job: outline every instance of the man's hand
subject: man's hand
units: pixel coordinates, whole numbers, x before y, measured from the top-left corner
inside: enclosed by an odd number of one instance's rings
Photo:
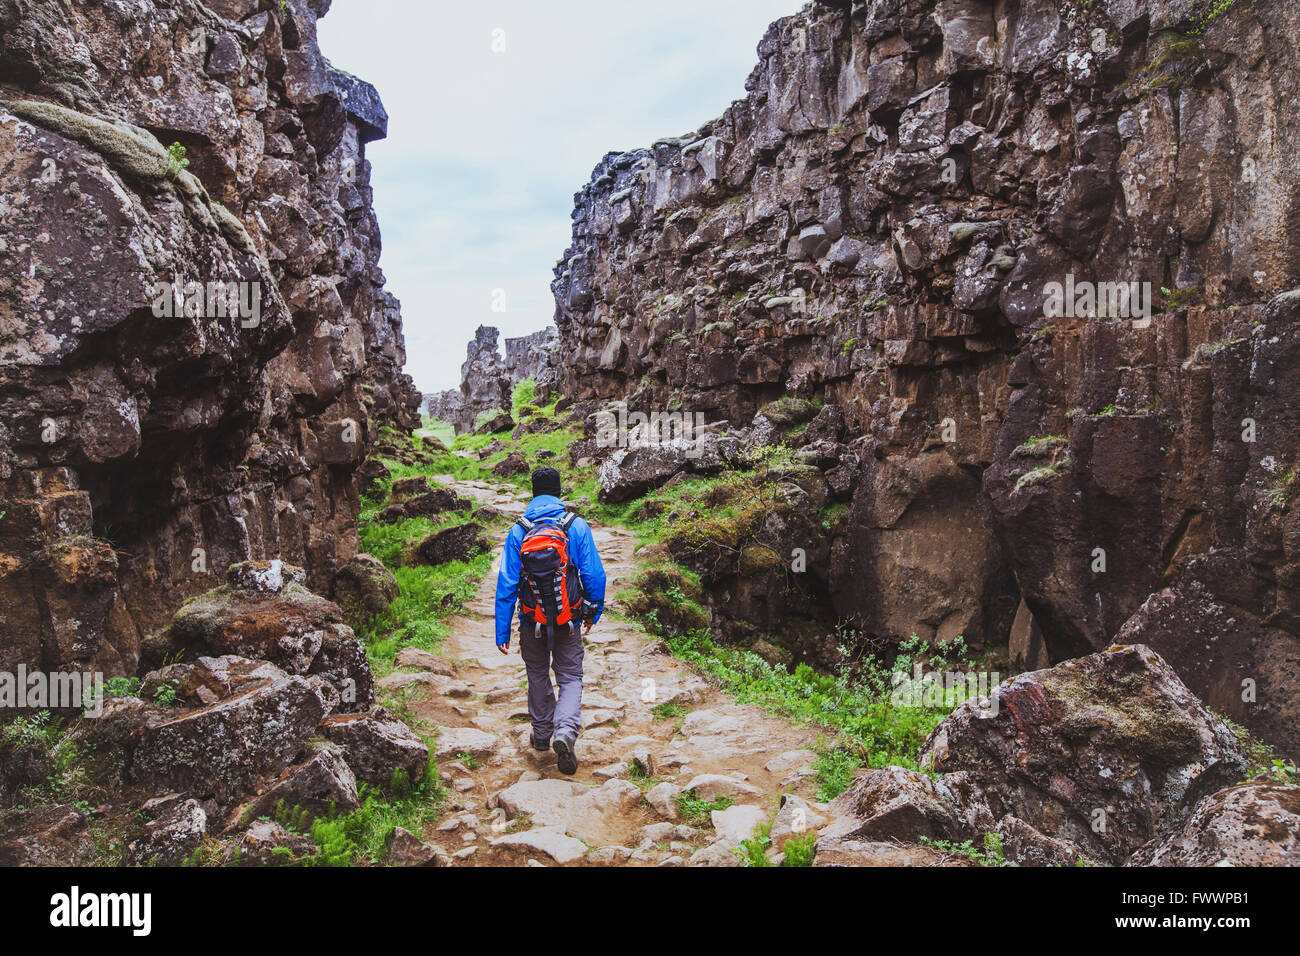
[[[589,619],[584,622],[584,635],[590,633],[594,625],[594,620]]]
[[[504,655],[508,655],[510,651],[510,642],[505,642],[507,643],[497,645],[499,651]]]

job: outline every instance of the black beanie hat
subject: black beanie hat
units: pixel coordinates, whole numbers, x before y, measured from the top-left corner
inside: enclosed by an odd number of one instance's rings
[[[561,478],[557,470],[549,467],[544,467],[536,470],[531,477],[533,496],[546,494],[561,497]]]

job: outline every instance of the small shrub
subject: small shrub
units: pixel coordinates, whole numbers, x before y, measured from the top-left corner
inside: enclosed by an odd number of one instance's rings
[[[794,836],[787,839],[782,848],[784,854],[782,866],[787,867],[811,867],[815,856],[815,847],[817,836],[816,831],[810,831],[803,834]]]
[[[173,180],[177,179],[182,171],[186,170],[191,163],[186,156],[186,148],[178,142],[173,142],[166,150],[167,155],[166,164],[166,173]]]

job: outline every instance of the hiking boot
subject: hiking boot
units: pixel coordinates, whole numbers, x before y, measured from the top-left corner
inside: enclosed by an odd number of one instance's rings
[[[532,748],[537,751],[544,752],[550,750],[550,743],[549,739],[540,738],[534,735],[530,735],[530,740]]]
[[[573,748],[575,742],[565,737],[560,736],[555,738],[552,747],[557,756],[557,764],[559,771],[569,776],[576,773],[578,763]]]

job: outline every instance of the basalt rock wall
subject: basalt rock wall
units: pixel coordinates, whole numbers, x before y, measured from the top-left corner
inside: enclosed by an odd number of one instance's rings
[[[572,242],[553,281],[569,397],[629,400],[629,408],[693,410],[740,425],[781,394],[824,400],[842,408],[857,462],[849,524],[830,551],[833,612],[873,636],[1005,640],[1018,605],[1020,632],[1041,640],[1046,664],[1106,647],[1118,637],[1154,646],[1204,700],[1294,751],[1300,689],[1300,513],[1294,480],[1300,454],[1300,293],[1297,89],[1300,7],[1260,0],[1213,3],[1196,0],[862,0],[811,4],[767,30],[744,98],[691,134],[603,158],[576,198]]]
[[[354,473],[381,426],[414,427],[420,397],[403,371],[400,304],[384,289],[378,229],[371,206],[366,144],[385,134],[387,117],[373,87],[332,67],[317,48],[316,25],[329,0],[225,0],[157,2],[4,0],[0,8],[0,513],[0,667],[96,668],[110,675],[135,673],[142,638],[166,620],[184,598],[219,584],[228,565],[248,559],[277,558],[305,567],[311,587],[326,589],[337,565],[357,551]]]
[[[427,396],[426,405],[428,414],[453,424],[458,433],[472,431],[480,414],[496,409],[511,409],[513,387],[524,379],[533,379],[536,397],[543,402],[556,389],[560,374],[557,330],[549,326],[529,335],[505,339],[505,353],[503,358],[498,344],[499,330],[491,326],[478,326],[474,339],[467,344],[467,359],[462,365],[460,386]]]

